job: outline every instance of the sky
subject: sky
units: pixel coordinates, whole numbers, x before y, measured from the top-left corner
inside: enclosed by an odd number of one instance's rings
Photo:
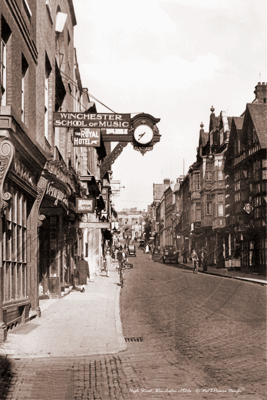
[[[152,151],[142,155],[129,143],[112,166],[114,180],[120,180],[120,195],[113,198],[116,211],[133,207],[143,210],[153,201],[153,183],[162,183],[166,177],[174,181],[180,176],[188,171],[189,166],[195,162],[199,136],[200,124],[204,123],[204,130],[208,131],[211,105],[215,108],[216,116],[223,110],[230,116],[240,116],[248,103],[253,101],[255,97],[254,92],[257,82],[267,82],[267,21],[267,0],[73,0],[77,22],[74,33],[78,61],[82,84],[96,100],[97,112],[111,112],[102,103],[117,113],[129,113],[133,116],[143,112],[161,120],[157,125],[161,138]]]

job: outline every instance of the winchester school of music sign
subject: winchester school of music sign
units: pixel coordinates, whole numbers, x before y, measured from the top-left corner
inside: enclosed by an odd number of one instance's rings
[[[131,114],[126,114],[104,113],[90,114],[74,112],[55,112],[53,116],[54,127],[58,127],[85,128],[109,128],[126,129],[130,128],[130,122]]]

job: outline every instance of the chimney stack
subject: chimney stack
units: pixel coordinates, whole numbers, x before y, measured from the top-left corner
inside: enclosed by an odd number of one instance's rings
[[[257,103],[266,103],[267,95],[267,84],[264,82],[259,82],[255,88],[254,95],[255,93],[255,98],[257,101]]]

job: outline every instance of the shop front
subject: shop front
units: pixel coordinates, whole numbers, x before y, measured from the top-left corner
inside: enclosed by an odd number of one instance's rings
[[[6,339],[8,330],[21,323],[27,322],[33,314],[39,313],[39,306],[37,289],[38,229],[38,182],[43,166],[46,161],[45,155],[40,150],[12,121],[12,117],[6,117],[5,124],[9,129],[1,129],[1,119],[0,123],[0,207],[1,211],[0,226],[0,325],[0,342]]]
[[[71,214],[69,208],[69,199],[71,191],[68,185],[54,176],[46,172],[43,177],[46,186],[44,195],[40,207],[40,213],[43,217],[42,224],[39,229],[39,247],[40,251],[39,260],[39,296],[47,295],[51,298],[56,298],[61,296],[61,291],[65,290],[65,285],[71,284],[73,273],[74,275],[75,260],[78,248],[75,227],[71,228],[69,213],[75,220],[75,214]]]

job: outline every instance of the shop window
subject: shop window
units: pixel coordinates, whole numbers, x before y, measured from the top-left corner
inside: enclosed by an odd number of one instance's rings
[[[27,229],[26,225],[27,217],[27,199],[23,192],[14,189],[10,186],[5,190],[12,194],[12,198],[8,203],[6,211],[3,236],[3,261],[4,283],[4,302],[23,298],[26,298],[27,294],[27,261],[26,257],[27,239]]]

